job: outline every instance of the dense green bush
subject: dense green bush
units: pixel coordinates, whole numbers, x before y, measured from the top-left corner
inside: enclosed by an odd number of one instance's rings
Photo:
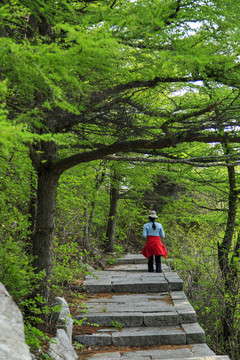
[[[19,303],[20,299],[23,299],[29,295],[30,295],[33,289],[36,285],[38,281],[42,276],[42,274],[35,274],[32,265],[32,258],[26,253],[24,249],[25,245],[20,241],[15,241],[10,237],[7,239],[3,239],[0,244],[0,276],[1,280],[11,294],[15,301]]]
[[[62,292],[62,287],[67,285],[73,281],[77,279],[81,279],[89,272],[88,261],[88,256],[89,254],[86,250],[80,251],[78,243],[69,241],[68,243],[63,244],[59,244],[58,240],[55,238],[54,247],[54,257],[53,266],[52,283],[52,287],[55,293],[59,295],[60,292]]]

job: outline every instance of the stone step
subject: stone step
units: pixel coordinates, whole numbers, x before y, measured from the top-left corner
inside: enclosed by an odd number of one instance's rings
[[[216,356],[218,355],[212,356],[207,356],[201,357],[203,356],[197,357],[182,357],[180,358],[175,356],[170,358],[166,358],[151,356],[144,356],[146,355],[141,356],[141,354],[130,354],[125,353],[122,355],[119,353],[114,353],[110,354],[106,353],[104,354],[96,355],[89,358],[89,360],[154,360],[152,359],[159,360],[174,360],[172,359],[179,360],[230,360],[228,356]]]
[[[147,269],[147,264],[120,264],[118,265],[107,267],[108,272],[109,271],[119,271],[136,272],[147,272],[148,268]],[[170,270],[170,266],[169,268],[166,264],[162,264],[162,267],[163,273],[171,271]]]
[[[127,254],[123,257],[117,258],[116,261],[117,264],[147,264],[148,260],[141,254]]]
[[[185,294],[182,290],[181,292],[175,292],[156,294],[157,293],[141,294],[113,295],[109,298],[104,297],[89,300],[84,302],[84,313],[81,313],[74,318],[78,320],[86,319],[83,324],[97,324],[100,326],[111,326],[112,322],[116,322],[116,321],[126,327],[147,326],[147,327],[166,326],[176,326],[182,324],[192,323],[196,322],[196,313],[195,311],[188,301]]]
[[[212,350],[205,344],[194,344],[190,346],[189,345],[181,346],[171,346],[158,349],[152,349],[150,348],[147,350],[129,351],[129,349],[125,350],[121,348],[121,352],[116,351],[114,352],[108,352],[96,354],[89,357],[88,360],[154,360],[190,360],[229,360],[228,356],[216,356]]]
[[[195,311],[189,302],[183,290],[183,280],[166,265],[170,262],[162,262],[162,273],[147,273],[147,259],[140,254],[136,255],[127,254],[125,257],[118,259],[117,264],[103,271],[96,271],[91,275],[87,275],[82,285],[87,293],[95,294],[95,298],[88,299],[84,303],[84,313],[80,312],[75,318],[83,321],[80,335],[74,335],[73,340],[91,348],[99,349],[99,353],[88,357],[89,360],[169,360],[229,360],[228,356],[216,356],[212,350],[207,346],[204,331],[197,322]],[[110,345],[115,347],[117,351],[108,351]],[[136,347],[143,350],[131,351],[131,347]]]
[[[147,268],[148,259],[146,258],[141,254],[128,254],[126,255],[115,259],[115,266],[117,266],[121,264],[125,265],[128,264],[136,265],[137,264],[144,264]],[[168,258],[166,259],[162,257],[162,265],[165,265],[170,268],[172,266],[173,260]]]
[[[183,288],[183,282],[181,278],[179,278],[176,272],[156,273],[130,273],[122,271],[111,271],[108,270],[104,271],[96,271],[91,275],[86,276],[86,278],[83,283],[83,287],[86,292],[93,293],[98,293],[109,292],[120,293],[124,292],[135,293],[158,292],[177,291],[181,291]]]
[[[73,337],[75,341],[85,345],[100,346],[145,346],[176,345],[180,345],[201,343],[205,343],[205,333],[198,323],[194,323],[190,324],[183,324],[179,326],[150,327],[150,328],[139,327],[123,328],[120,330],[113,328],[103,329],[97,330],[97,332],[93,334],[80,335],[76,335]]]
[[[146,268],[147,267],[148,259],[146,258],[141,254],[126,254],[125,256],[115,259],[115,266],[117,266],[121,264],[134,264],[132,265],[140,264],[144,264]],[[168,258],[166,259],[162,257],[162,265],[171,266],[173,262],[173,260]]]
[[[147,313],[143,315],[143,313],[131,312],[123,312],[119,314],[118,312],[111,312],[107,314],[93,313],[84,315],[80,315],[75,317],[77,320],[86,319],[83,323],[83,325],[91,324],[96,324],[100,326],[111,326],[115,322],[119,323],[125,327],[148,326],[148,327],[152,326],[156,327],[157,326],[175,326],[179,325],[179,318],[177,314],[173,312],[171,313],[164,313],[160,314],[156,313]]]

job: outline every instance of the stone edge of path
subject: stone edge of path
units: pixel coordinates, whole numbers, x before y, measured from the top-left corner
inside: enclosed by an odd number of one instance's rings
[[[48,354],[52,359],[57,360],[77,360],[78,356],[72,344],[72,336],[73,320],[70,315],[70,312],[68,304],[64,298],[60,297],[56,297],[53,306],[60,306],[61,308],[60,312],[56,313],[54,321],[56,322],[56,328],[57,326],[56,335],[50,342],[49,345]]]
[[[23,317],[20,310],[2,283],[0,281],[0,360],[34,360],[35,356],[31,354],[28,346],[25,341]],[[72,331],[73,321],[70,316],[70,311],[67,303],[64,298],[57,297],[53,305],[57,305],[61,307],[61,311],[57,314],[55,319],[57,327],[56,336],[53,340],[55,342],[50,342],[48,352],[50,357],[55,360],[77,360],[78,356],[72,345]]]
[[[35,358],[30,354],[29,348],[25,342],[24,327],[22,314],[20,310],[2,283],[0,282],[0,342],[0,360],[30,360]]]

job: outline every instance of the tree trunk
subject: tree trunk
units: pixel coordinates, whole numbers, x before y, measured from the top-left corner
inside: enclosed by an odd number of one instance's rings
[[[35,257],[34,266],[38,272],[45,271],[45,275],[40,284],[39,292],[48,302],[49,296],[49,288],[52,270],[53,250],[53,245],[55,225],[55,214],[58,180],[58,176],[50,170],[44,169],[38,173],[37,205],[36,220],[35,230],[32,238],[33,244],[33,254]]]
[[[57,158],[57,144],[52,141],[46,142],[42,141],[30,148],[30,155],[38,177],[37,194],[37,201],[35,219],[35,226],[32,238],[32,248],[34,259],[34,268],[37,273],[44,271],[45,275],[40,282],[40,286],[36,289],[35,293],[42,295],[48,302],[49,298],[49,288],[52,270],[53,252],[53,245],[55,225],[55,215],[57,191],[58,182],[61,172],[54,167],[54,163]]]
[[[84,224],[85,222],[84,228],[83,245],[86,250],[88,251],[90,247],[89,238],[89,228],[88,215],[87,200],[87,196],[84,196],[85,203],[84,212]]]
[[[30,236],[27,243],[26,247],[26,251],[30,254],[32,255],[33,250],[32,249],[32,243],[33,245],[32,237],[34,233],[36,221],[36,212],[37,204],[36,189],[34,185],[33,175],[31,172],[30,181],[30,195],[28,211],[29,217],[29,228]]]
[[[106,236],[105,251],[106,252],[113,252],[114,246],[115,235],[117,216],[117,208],[119,197],[119,187],[120,175],[116,173],[115,169],[114,171],[111,183],[110,194],[110,206],[108,218],[108,223]]]
[[[36,10],[38,14],[38,16],[32,14],[29,16],[27,29],[26,30],[26,37],[29,39],[33,38],[38,29],[38,31],[41,36],[49,36],[49,37],[53,42],[54,40],[54,32],[53,27],[49,20],[44,16]]]
[[[235,171],[235,167],[228,167],[229,190],[228,205],[228,216],[227,223],[224,236],[222,243],[218,245],[218,257],[219,265],[223,276],[226,280],[227,275],[231,272],[229,266],[229,251],[231,247],[232,243],[233,236],[235,228],[235,223],[237,207],[237,203],[238,193],[236,190]]]
[[[226,228],[223,240],[221,244],[218,244],[218,261],[224,281],[224,312],[222,317],[223,337],[226,351],[234,356],[238,350],[235,345],[236,324],[237,318],[235,318],[236,312],[238,305],[237,303],[239,288],[237,276],[238,271],[236,267],[237,266],[234,258],[238,257],[238,249],[239,243],[237,238],[237,243],[234,250],[233,245],[233,237],[235,229],[237,206],[237,202],[239,193],[236,189],[236,185],[235,170],[234,166],[229,166],[228,169],[229,191],[228,202],[228,216]]]
[[[95,198],[93,202],[92,200],[91,207],[91,209],[89,219],[88,232],[88,236],[91,237],[92,227],[94,214],[95,212]]]
[[[95,187],[93,197],[93,199],[91,203],[91,209],[89,219],[88,230],[88,234],[89,238],[91,237],[92,227],[94,214],[95,212],[96,199],[97,193],[100,187],[104,180],[106,173],[106,161],[102,161],[101,164],[102,167],[103,165],[103,170],[102,168],[101,173],[97,172],[95,179]],[[99,170],[100,172],[100,169]]]
[[[36,208],[37,199],[36,196],[36,188],[34,187],[33,180],[33,176],[31,173],[30,184],[30,194],[29,207],[28,212],[30,216],[29,218],[30,222],[30,224],[29,228],[31,232],[31,234],[34,233],[35,226]]]

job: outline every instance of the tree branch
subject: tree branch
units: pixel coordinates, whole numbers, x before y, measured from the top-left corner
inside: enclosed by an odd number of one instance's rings
[[[207,162],[200,163],[198,159],[198,161],[190,159],[183,159],[179,158],[171,159],[162,159],[164,158],[159,159],[153,158],[139,157],[119,156],[113,155],[115,156],[107,156],[106,159],[116,161],[121,161],[142,162],[157,163],[178,164],[176,163],[181,164],[194,166],[201,167],[210,167],[223,166],[227,167],[240,165],[240,160],[233,163],[229,163],[227,164],[224,162],[219,162],[205,163]]]
[[[159,135],[158,139],[141,139],[137,140],[116,142],[110,145],[106,145],[100,149],[96,149],[91,151],[86,151],[69,157],[58,161],[52,164],[53,170],[57,172],[60,176],[62,172],[68,169],[81,163],[87,162],[104,158],[104,157],[115,154],[121,152],[126,153],[133,152],[137,149],[163,149],[171,146],[171,141],[163,135]],[[227,140],[230,143],[240,143],[240,136],[236,133],[227,133],[222,135],[218,133],[210,133],[208,134],[202,133],[184,132],[184,131],[174,136],[174,140],[175,144],[198,142],[206,143],[210,143],[223,142]],[[223,166],[223,164],[221,163],[217,165],[205,164],[201,164],[205,167],[214,166]],[[198,163],[194,162],[190,165],[198,166],[202,166]],[[232,163],[231,164],[227,164],[224,166],[232,166],[236,165]],[[239,165],[240,161],[236,163]]]
[[[197,204],[192,198],[192,203],[199,208],[205,209],[211,211],[223,212],[227,210],[225,209],[215,208],[211,208]]]
[[[97,103],[104,100],[110,96],[116,95],[132,89],[141,88],[152,88],[157,86],[158,84],[163,83],[184,83],[197,81],[202,79],[199,77],[196,78],[188,76],[189,77],[173,77],[161,78],[156,76],[154,79],[142,80],[137,80],[129,82],[125,84],[119,84],[112,88],[110,88],[106,89],[101,92],[96,92],[91,95],[91,98],[90,103],[92,104]]]

